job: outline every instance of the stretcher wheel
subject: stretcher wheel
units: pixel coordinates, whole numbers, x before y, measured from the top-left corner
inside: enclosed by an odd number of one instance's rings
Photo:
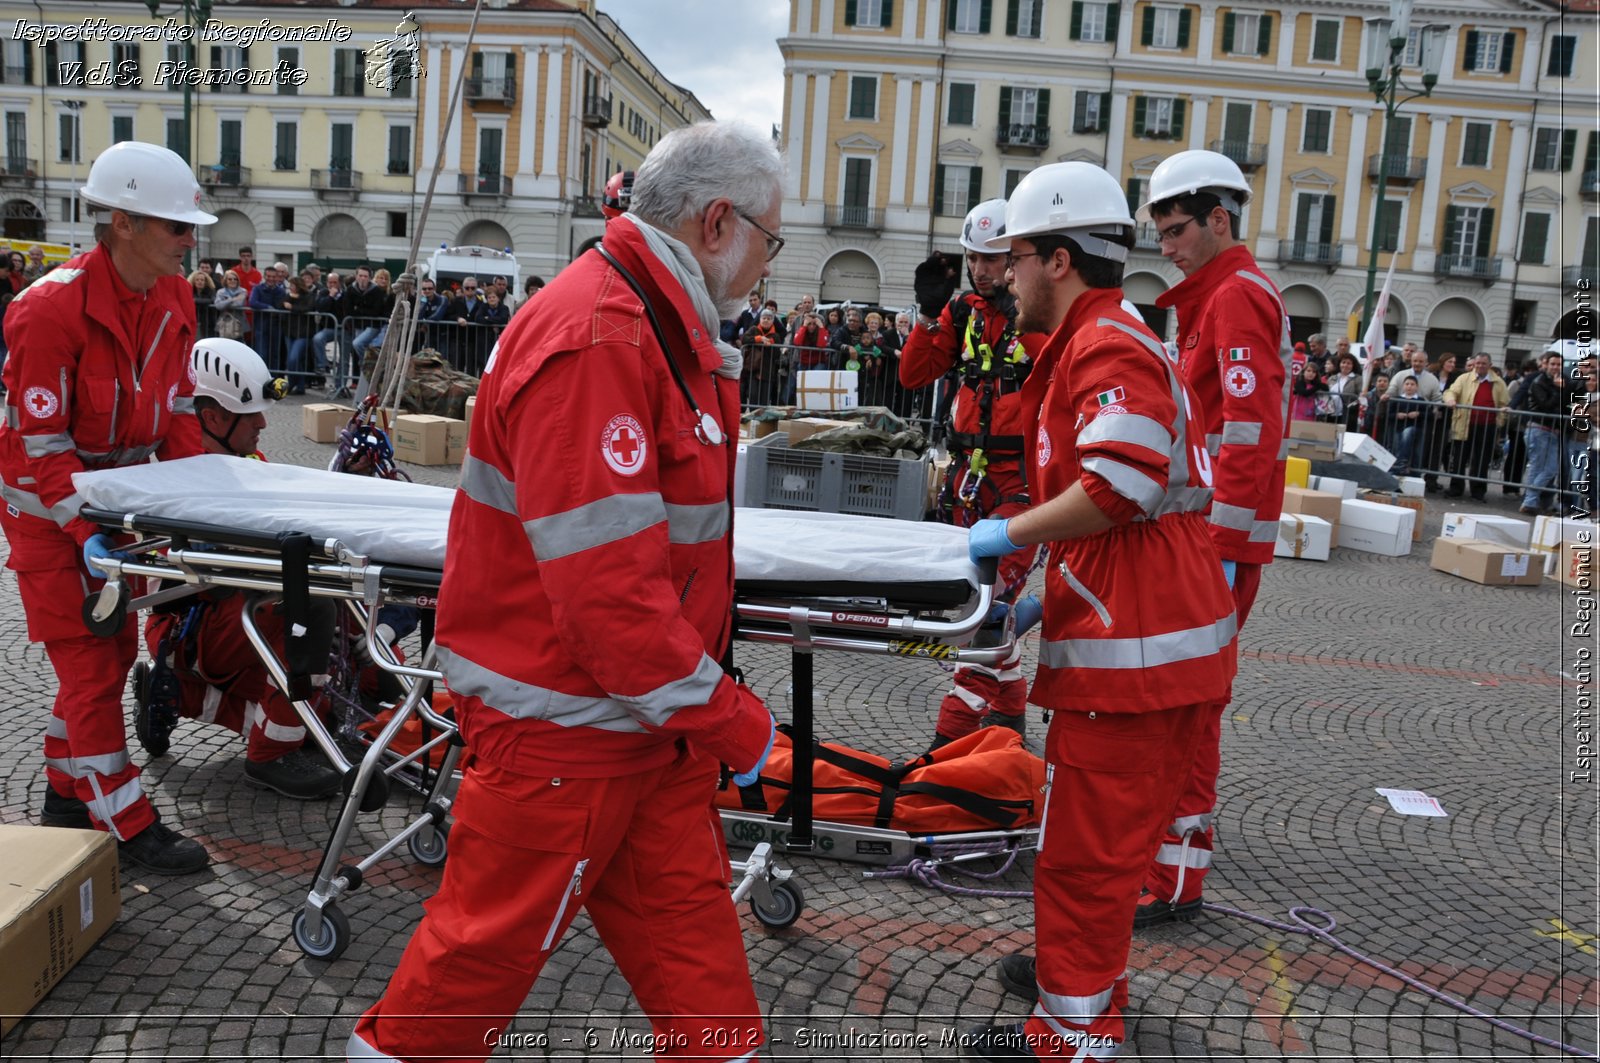
[[[805,902],[800,886],[791,880],[771,883],[769,888],[771,896],[770,904],[763,906],[757,896],[752,895],[750,905],[752,913],[762,925],[771,929],[784,929],[795,923],[804,910]]]
[[[309,958],[333,960],[338,958],[351,942],[351,931],[348,919],[336,905],[329,904],[322,909],[321,937],[312,937],[307,928],[307,914],[305,909],[297,910],[292,923],[293,940]]]
[[[423,833],[412,834],[408,839],[408,848],[414,860],[421,865],[429,867],[440,867],[445,863],[447,855],[449,826],[445,822],[434,826],[427,841],[423,841]]]
[[[117,606],[106,620],[96,620],[93,614],[102,594],[97,592],[89,595],[85,598],[81,608],[81,615],[84,623],[91,634],[101,638],[110,638],[118,635],[126,620],[126,606],[130,598],[127,584],[119,584],[117,588]]]

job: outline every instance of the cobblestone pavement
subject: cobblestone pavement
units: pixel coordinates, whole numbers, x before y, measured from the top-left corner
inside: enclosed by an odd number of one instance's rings
[[[1352,956],[1359,951],[1510,1025],[1593,1052],[1596,1047],[1596,785],[1569,782],[1577,748],[1567,721],[1581,694],[1571,677],[1587,641],[1573,637],[1575,595],[1561,587],[1486,588],[1429,570],[1425,559],[1447,505],[1430,496],[1424,542],[1400,560],[1339,549],[1330,563],[1280,561],[1269,568],[1244,643],[1234,702],[1225,720],[1218,854],[1207,899],[1235,911],[1137,934],[1131,959],[1132,1033],[1140,1058],[1514,1059],[1562,1054],[1440,1003]],[[223,731],[185,722],[168,757],[146,765],[144,780],[165,815],[205,841],[216,860],[212,872],[169,880],[124,866],[123,919],[0,1046],[6,1059],[309,1059],[339,1057],[355,1016],[380,994],[441,873],[392,856],[343,906],[355,929],[353,945],[334,963],[307,960],[289,940],[290,918],[304,898],[334,806],[282,800],[242,785],[243,744]],[[861,865],[793,856],[808,908],[793,928],[769,934],[745,913],[746,945],[778,1059],[953,1058],[953,1031],[1020,1012],[992,975],[998,957],[1032,942],[1028,900],[942,894],[906,880],[863,881]],[[495,1058],[645,1058],[645,1024],[595,934],[582,918],[546,969],[511,1032],[524,1040]],[[936,664],[823,653],[815,659],[819,734],[896,757],[922,750],[947,676]],[[0,822],[32,822],[43,797],[40,742],[54,683],[40,650],[27,644],[14,587],[0,592],[0,650],[7,666],[10,725],[0,735]],[[745,645],[739,659],[782,717],[787,712],[788,650]],[[276,460],[321,466],[331,450],[298,437],[298,411],[285,403],[263,445]],[[1449,818],[1401,817],[1373,788],[1420,788],[1440,800]],[[1342,949],[1281,927],[1298,905],[1327,912]],[[385,839],[417,802],[406,795],[362,824],[366,845]],[[991,887],[1026,889],[1032,864],[1026,856]],[[418,478],[449,484],[449,470],[421,470]],[[1028,745],[1038,752],[1043,730],[1035,714]]]

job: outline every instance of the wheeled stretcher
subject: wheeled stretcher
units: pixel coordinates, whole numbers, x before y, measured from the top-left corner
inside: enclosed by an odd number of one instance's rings
[[[430,609],[437,604],[453,490],[222,456],[77,474],[86,520],[139,537],[100,592],[84,603],[90,629],[110,633],[132,613],[214,588],[231,588],[281,605],[287,637],[282,655],[263,638],[244,609],[247,633],[259,656],[331,763],[345,776],[345,801],[303,908],[294,917],[294,938],[306,953],[323,959],[339,955],[351,937],[337,900],[360,885],[370,867],[404,845],[419,862],[438,866],[446,857],[449,812],[462,743],[451,714],[433,709],[428,690],[440,677],[428,646],[418,663],[401,663],[375,634],[377,610],[388,603]],[[734,863],[737,899],[749,898],[758,920],[769,926],[787,926],[804,906],[798,886],[771,859],[774,846],[809,851],[815,837],[811,814],[812,653],[822,649],[996,665],[1012,649],[1011,623],[986,624],[993,601],[993,568],[983,573],[966,558],[966,531],[945,526],[836,515],[742,509],[736,519],[735,551],[737,632],[744,639],[790,644],[793,651],[794,798],[790,826],[770,839],[749,837],[749,828],[767,817],[724,811],[725,830],[736,845],[758,844],[748,860]],[[311,601],[328,598],[339,604],[374,662],[399,679],[406,695],[365,750],[348,748],[319,718],[313,670],[326,664],[326,633],[313,631]],[[383,807],[391,782],[406,783],[423,795],[423,810],[356,864],[343,862],[360,813]],[[913,841],[900,832],[849,828],[858,859],[897,853]],[[402,756],[390,744],[413,716],[432,728],[433,738]],[[151,592],[135,596],[139,579],[150,581]]]

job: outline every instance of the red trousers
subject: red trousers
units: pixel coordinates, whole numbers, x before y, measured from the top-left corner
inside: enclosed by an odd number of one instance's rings
[[[1219,709],[1215,704],[1202,704],[1146,713],[1126,714],[1054,711],[1046,745],[1048,782],[1045,815],[1041,825],[1035,879],[1038,1003],[1026,1026],[1036,1055],[1048,1058],[1113,1058],[1126,1038],[1122,1016],[1127,1001],[1126,966],[1132,939],[1132,922],[1146,868],[1173,811],[1183,780],[1188,776],[1199,722]]]
[[[638,774],[597,778],[534,778],[475,762],[467,771],[459,791],[444,880],[401,959],[383,998],[360,1019],[349,1043],[350,1058],[481,1060],[494,1048],[494,1031],[515,1032],[515,1017],[540,971],[577,913],[584,909],[648,1017],[662,1050],[657,1058],[749,1059],[765,1040],[737,916],[731,900],[726,852],[712,799],[719,766],[713,758],[686,751],[671,765]]]
[[[1171,823],[1146,876],[1145,888],[1163,901],[1186,902],[1201,898],[1204,879],[1212,865],[1217,781],[1220,769],[1220,724],[1225,702],[1202,721],[1192,768]],[[1241,631],[1260,587],[1262,565],[1237,563],[1233,590],[1239,627]]]

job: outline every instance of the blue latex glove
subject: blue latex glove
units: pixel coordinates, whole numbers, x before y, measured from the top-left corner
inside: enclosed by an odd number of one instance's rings
[[[776,734],[776,725],[774,719],[770,723],[769,737],[764,750],[753,767],[746,772],[734,774],[732,778],[736,786],[743,787],[753,785],[758,779],[761,771],[770,756],[774,745]]]
[[[1043,612],[1042,601],[1035,595],[1028,595],[1017,602],[1014,608],[1015,616],[1015,632],[1019,637],[1035,626],[1042,620]]]
[[[1020,548],[1007,535],[1008,518],[986,518],[975,523],[969,530],[969,558],[974,563],[985,557],[1000,557],[1014,552]]]
[[[1234,588],[1236,576],[1236,562],[1229,560],[1223,560],[1221,563],[1224,576],[1230,589]]]
[[[92,575],[104,579],[110,576],[95,563],[106,559],[127,560],[130,556],[126,552],[115,549],[113,542],[107,535],[100,533],[90,537],[83,545],[82,554],[86,566]]]

